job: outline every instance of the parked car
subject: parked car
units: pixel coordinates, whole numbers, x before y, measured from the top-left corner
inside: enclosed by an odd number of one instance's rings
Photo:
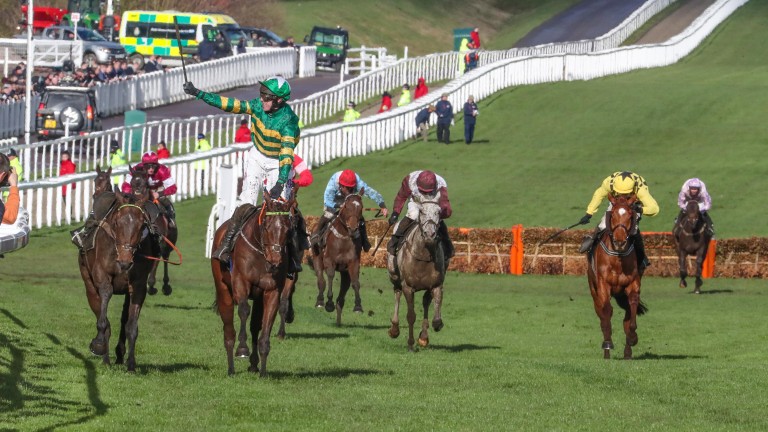
[[[95,31],[81,27],[77,27],[77,39],[83,40],[83,62],[92,65],[99,63],[109,63],[116,59],[122,60],[127,58],[127,54],[125,48],[118,43],[109,41]],[[75,40],[75,28],[66,26],[52,26],[43,30],[41,37],[42,39],[63,40]]]
[[[349,47],[349,35],[348,31],[340,27],[334,28],[327,28],[315,26],[312,30],[310,35],[305,36],[304,42],[310,45],[315,45],[317,49],[316,63],[318,67],[329,68],[338,71],[343,67]]]
[[[38,135],[41,139],[49,139],[61,137],[67,135],[82,135],[101,130],[101,116],[97,111],[96,98],[94,89],[75,86],[48,86],[41,95],[41,101],[36,114],[36,128]]]
[[[281,43],[285,40],[270,30],[261,28],[251,27],[240,27],[247,37],[248,46],[257,47],[279,47]],[[255,34],[259,38],[253,38]]]

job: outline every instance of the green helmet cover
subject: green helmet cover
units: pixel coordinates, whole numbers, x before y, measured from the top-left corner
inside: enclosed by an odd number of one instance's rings
[[[259,83],[262,85],[262,91],[266,90],[274,95],[287,101],[290,99],[291,89],[289,83],[282,77],[273,76]]]

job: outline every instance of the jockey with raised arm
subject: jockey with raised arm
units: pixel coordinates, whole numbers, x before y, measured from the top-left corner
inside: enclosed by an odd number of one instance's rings
[[[146,172],[148,177],[148,185],[150,193],[150,199],[157,204],[160,210],[164,212],[171,227],[175,226],[175,210],[171,201],[168,197],[174,195],[177,190],[176,182],[167,166],[160,164],[158,156],[154,151],[143,153],[141,162],[133,167],[134,171],[142,170]],[[121,189],[124,194],[128,194],[132,193],[131,186],[132,175],[130,171],[126,175]]]
[[[705,183],[698,178],[690,178],[684,182],[678,196],[678,206],[681,210],[680,216],[685,212],[687,203],[688,201],[692,200],[698,203],[701,214],[708,226],[711,235],[714,235],[714,226],[708,212],[711,208],[711,197],[707,190]]]
[[[211,256],[225,263],[230,261],[230,255],[234,241],[243,224],[252,212],[252,207],[258,203],[262,189],[265,185],[272,199],[284,198],[289,199],[292,191],[288,182],[294,159],[294,151],[299,141],[300,131],[298,117],[287,103],[291,95],[290,84],[282,77],[276,76],[260,82],[260,97],[250,100],[241,100],[199,90],[190,82],[184,83],[184,91],[210,105],[231,113],[240,114],[248,114],[250,118],[251,139],[254,145],[248,152],[244,165],[244,181],[240,201],[247,205],[241,205],[232,215],[228,229],[218,249]],[[298,255],[300,251],[293,251],[293,255]],[[291,233],[296,236],[296,228]]]
[[[331,176],[324,193],[324,202],[325,210],[322,217],[320,218],[312,235],[311,242],[314,245],[318,245],[321,250],[325,246],[322,244],[322,238],[328,224],[336,215],[348,195],[363,190],[365,195],[378,204],[384,217],[388,216],[388,210],[382,195],[363,181],[353,170],[348,169],[343,171],[337,172]],[[362,249],[368,253],[371,245],[368,240],[365,222],[362,218],[359,225],[359,230],[362,242]]]
[[[392,215],[389,220],[389,225],[394,225],[405,204],[409,200],[406,216],[398,223],[386,249],[391,255],[395,256],[410,226],[418,219],[422,201],[435,200],[436,196],[441,210],[440,215],[441,220],[438,231],[446,260],[454,256],[454,248],[449,236],[447,227],[443,220],[451,217],[452,211],[448,195],[446,181],[440,176],[429,170],[415,171],[404,177],[394,202]]]
[[[597,212],[602,201],[610,194],[614,196],[627,195],[635,195],[639,201],[635,208],[638,225],[636,234],[632,236],[637,255],[639,268],[641,272],[651,264],[645,254],[643,241],[639,229],[639,222],[641,215],[656,216],[659,211],[659,206],[650,193],[646,181],[639,174],[628,171],[614,173],[604,179],[600,186],[596,189],[590,202],[587,207],[586,213],[579,222],[583,224],[588,224],[592,215]],[[579,250],[582,253],[591,251],[596,239],[600,238],[598,234],[605,229],[605,212],[593,234],[585,237]],[[609,204],[608,211],[613,207]]]

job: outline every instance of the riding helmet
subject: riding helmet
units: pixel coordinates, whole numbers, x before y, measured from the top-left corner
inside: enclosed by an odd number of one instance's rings
[[[437,181],[435,173],[429,170],[425,170],[420,173],[417,178],[416,184],[419,191],[426,194],[430,194],[434,192],[436,188]]]
[[[338,181],[340,185],[347,187],[354,188],[357,183],[357,177],[354,171],[349,169],[345,169],[341,174]]]
[[[158,156],[154,151],[151,151],[144,153],[142,157],[142,163],[147,164],[157,164],[159,159],[158,160]]]
[[[282,77],[277,76],[273,76],[263,81],[259,81],[261,85],[261,92],[274,95],[285,100],[286,101],[290,99],[291,91],[289,83]]]

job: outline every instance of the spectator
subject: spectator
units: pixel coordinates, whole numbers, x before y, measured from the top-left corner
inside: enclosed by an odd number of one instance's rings
[[[170,153],[166,146],[165,142],[161,140],[161,141],[158,142],[157,147],[157,151],[158,159],[161,159],[159,160],[170,158]]]
[[[14,170],[17,175],[18,182],[23,180],[23,173],[24,171],[17,153],[16,149],[11,148],[8,153],[8,158],[10,162],[10,165]]]
[[[198,48],[198,53],[199,61],[203,62],[211,60],[215,58],[216,51],[216,47],[213,41],[213,31],[209,30],[204,40],[199,43]]]
[[[205,184],[205,174],[208,168],[208,160],[197,160],[193,165],[194,169],[200,172],[201,184],[201,189],[203,189]],[[195,153],[211,150],[211,145],[204,134],[200,132],[197,136],[197,142],[195,150]]]
[[[289,36],[278,45],[281,47],[294,47],[294,40],[293,36]]]
[[[237,54],[245,54],[246,52],[245,38],[241,38],[238,40],[237,47]]]
[[[464,105],[463,109],[465,130],[465,142],[468,146],[473,141],[474,131],[476,122],[476,118],[479,113],[477,105],[474,101],[474,97],[470,95],[467,101]]]
[[[154,55],[150,55],[149,59],[144,65],[143,71],[146,73],[151,73],[160,70],[159,63],[158,65],[157,57]]]
[[[429,106],[423,109],[417,113],[415,121],[416,121],[417,129],[420,133],[424,142],[428,142],[428,138],[429,122],[430,116],[436,109],[434,105],[430,104]]]
[[[398,107],[406,105],[408,105],[411,101],[410,87],[408,83],[404,84],[402,88],[402,92],[397,104]]]
[[[119,167],[127,164],[124,154],[117,140],[111,140],[110,145],[110,153],[111,153],[109,166],[114,170]],[[123,175],[116,175],[112,177],[113,188],[117,194],[120,190],[123,179]]]
[[[414,100],[424,96],[428,94],[428,88],[426,84],[425,83],[425,78],[421,77],[418,80],[414,95]]]
[[[71,153],[67,150],[61,151],[61,157],[59,171],[59,176],[62,176],[76,173],[76,164],[71,161]],[[66,201],[67,190],[67,186],[63,184],[62,189],[62,198]],[[72,190],[74,191],[76,184],[73,182],[71,185]]]
[[[250,129],[248,125],[248,119],[244,119],[240,121],[240,126],[236,132],[235,143],[251,143],[251,133]]]
[[[463,38],[459,50],[458,65],[459,71],[459,75],[462,75],[465,71],[465,65],[466,67],[465,58],[466,52],[469,51],[469,41],[465,38]]]
[[[18,186],[18,177],[14,170],[11,168],[9,158],[4,154],[0,153],[0,186],[10,186],[5,203],[0,199],[0,215],[3,224],[11,224],[15,223],[18,215],[20,200]]]
[[[450,127],[453,123],[453,108],[451,104],[448,100],[448,94],[444,92],[441,96],[441,100],[436,103],[436,112],[438,116],[437,125],[437,141],[442,142],[446,144],[450,144]]]
[[[474,47],[472,43],[468,44],[469,49],[466,53],[464,58],[465,64],[465,71],[468,72],[476,68],[478,65],[479,56],[477,51]]]
[[[390,110],[392,106],[392,100],[391,95],[387,92],[385,91],[382,95],[382,99],[380,108],[377,113],[380,113],[385,112]]]
[[[214,47],[214,57],[217,59],[227,57],[232,55],[232,49],[231,45],[227,39],[225,39],[223,34],[219,31],[215,36]]]
[[[249,46],[254,47],[260,47],[264,46],[264,40],[262,36],[255,32],[252,32],[250,35],[251,38],[248,44]]]
[[[470,34],[470,38],[471,38],[475,49],[480,49],[481,47],[481,43],[479,33],[479,28],[476,27]]]
[[[349,101],[347,108],[344,114],[343,121],[344,123],[353,122],[361,117],[361,113],[355,110],[356,105],[353,101]],[[352,129],[348,127],[344,130],[348,132]]]

